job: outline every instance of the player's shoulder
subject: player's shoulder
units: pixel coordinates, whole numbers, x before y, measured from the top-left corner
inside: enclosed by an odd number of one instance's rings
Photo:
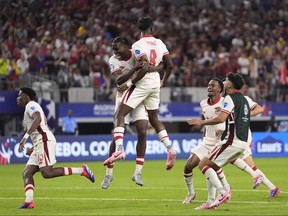
[[[224,97],[221,97],[219,101],[218,102],[218,103],[222,103],[222,105],[224,101]]]
[[[27,107],[31,112],[31,110],[34,111],[41,109],[42,109],[40,105],[40,104],[35,101],[31,101],[27,103],[29,104],[26,105],[26,109]]]
[[[207,102],[208,98],[204,98],[206,99],[203,99],[200,103],[201,106],[205,104],[207,104]]]
[[[109,63],[118,62],[119,61],[114,53],[109,59]]]

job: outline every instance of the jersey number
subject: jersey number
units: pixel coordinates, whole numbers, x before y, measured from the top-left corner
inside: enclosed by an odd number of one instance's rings
[[[155,66],[156,65],[156,61],[155,61],[157,57],[156,51],[153,49],[151,50],[150,51],[150,64],[151,66]]]

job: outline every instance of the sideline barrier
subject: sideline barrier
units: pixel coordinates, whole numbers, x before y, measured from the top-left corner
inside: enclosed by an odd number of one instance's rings
[[[56,136],[57,142],[56,156],[58,162],[69,162],[92,161],[104,161],[108,156],[109,147],[112,136],[110,135],[91,135],[87,136]],[[288,157],[288,132],[283,133],[253,133],[253,144],[252,151],[254,157]],[[25,153],[19,151],[19,144],[21,137],[14,138],[0,137],[0,164],[26,163],[28,158]],[[200,143],[202,138],[202,134],[195,133],[183,133],[179,134],[169,134],[173,147],[177,152],[177,159],[188,159],[191,149],[195,148]],[[146,160],[153,159],[166,159],[167,155],[167,151],[163,144],[159,140],[157,135],[149,135],[147,138],[147,146],[145,158]],[[135,160],[136,153],[137,136],[127,135],[125,137],[124,148],[127,155],[126,160]],[[29,139],[25,146],[27,148],[32,146],[30,138]]]

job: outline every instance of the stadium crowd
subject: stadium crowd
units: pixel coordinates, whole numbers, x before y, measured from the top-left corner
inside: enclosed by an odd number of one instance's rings
[[[284,0],[279,1],[267,0],[236,1],[228,6],[222,1],[208,0],[196,1],[190,0],[181,6],[172,4],[167,0],[152,1],[144,0],[135,1],[131,0],[68,0],[15,0],[11,1],[5,0],[0,2],[0,36],[1,40],[0,59],[0,89],[18,89],[27,74],[45,77],[58,83],[60,89],[66,89],[72,87],[91,87],[104,90],[108,100],[115,87],[115,82],[110,77],[108,61],[112,54],[111,47],[111,40],[117,36],[122,35],[128,38],[133,42],[139,38],[139,33],[136,29],[136,21],[140,16],[149,15],[155,20],[155,36],[161,38],[167,45],[174,63],[174,69],[169,81],[169,86],[180,87],[205,86],[212,77],[224,78],[228,72],[238,72],[242,74],[247,84],[244,90],[256,101],[288,101],[288,75],[287,71],[288,37],[288,2]],[[256,91],[251,91],[251,86]]]

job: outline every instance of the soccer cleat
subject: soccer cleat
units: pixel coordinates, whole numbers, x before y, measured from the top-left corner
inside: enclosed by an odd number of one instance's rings
[[[229,192],[230,191],[227,191],[223,194],[219,194],[215,201],[209,206],[209,209],[214,209],[214,208],[219,206],[221,204],[229,201],[231,196]]]
[[[177,154],[175,150],[171,149],[170,149],[167,156],[166,169],[167,170],[171,170],[175,164],[176,160],[176,154]]]
[[[195,210],[204,210],[213,209],[217,209],[217,207],[211,208],[210,209],[210,205],[207,203],[203,203],[202,205],[195,208]]]
[[[111,175],[105,175],[103,182],[101,184],[102,189],[107,189],[110,185],[110,184],[113,180],[113,176]]]
[[[254,189],[255,189],[259,187],[263,180],[263,177],[260,175],[258,175],[258,176],[254,178],[253,190]]]
[[[132,177],[132,181],[135,181],[136,184],[140,186],[143,186],[144,184],[142,178],[142,174],[140,173],[136,174],[135,173]]]
[[[30,201],[32,202],[24,202],[17,208],[20,209],[32,209],[36,206],[34,206],[34,201]]]
[[[186,196],[187,197],[183,200],[182,204],[188,204],[192,202],[196,197],[196,193],[192,194],[190,194]]]
[[[87,178],[93,183],[95,182],[95,180],[93,172],[89,169],[87,165],[86,166],[85,164],[81,166],[83,170],[81,174],[81,176],[83,176]]]
[[[280,192],[280,190],[277,186],[275,189],[271,190],[270,189],[270,193],[268,197],[268,198],[272,198],[278,196]]]
[[[228,190],[229,196],[229,200],[228,198],[225,202],[224,200],[225,203],[229,201],[231,199],[232,195],[232,189],[230,185],[228,185],[228,186],[224,188],[227,192]]]
[[[119,150],[121,151],[114,152],[111,157],[110,157],[103,162],[104,167],[105,166],[109,164],[115,162],[113,161],[125,159],[126,155],[124,151],[123,150]]]

